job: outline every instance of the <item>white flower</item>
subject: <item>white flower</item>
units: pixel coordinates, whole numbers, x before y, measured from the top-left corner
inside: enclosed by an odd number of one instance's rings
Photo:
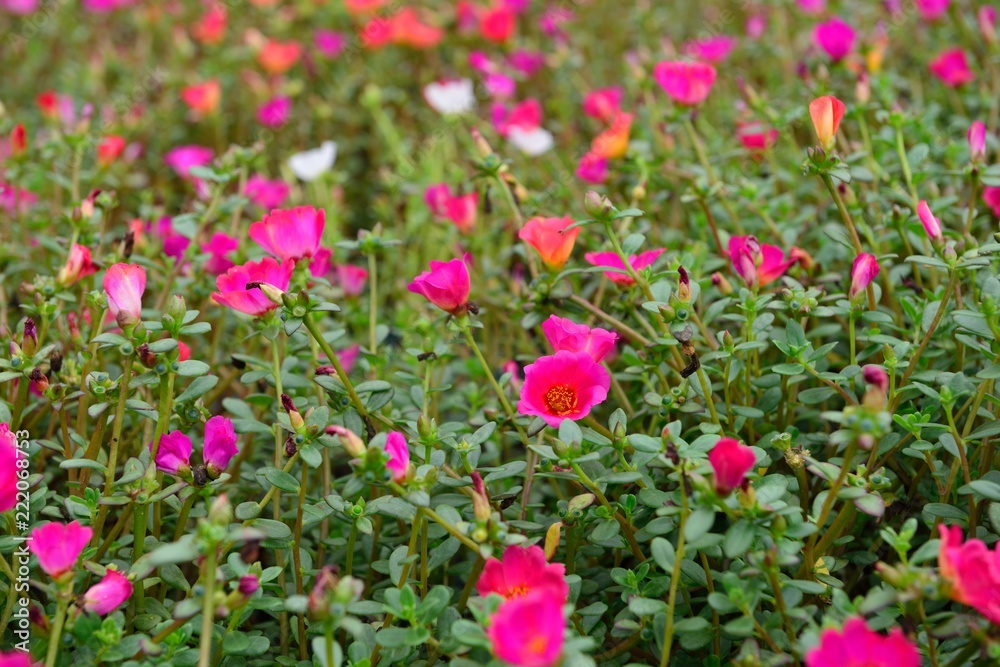
[[[470,79],[458,79],[428,84],[423,91],[425,99],[430,106],[438,112],[445,115],[465,113],[472,110],[475,105],[474,85]]]
[[[540,127],[529,130],[524,130],[518,127],[512,127],[509,132],[508,137],[509,141],[526,154],[533,157],[541,155],[550,150],[554,144],[554,137],[550,132]]]
[[[332,141],[324,141],[319,148],[304,151],[293,155],[288,159],[288,166],[298,178],[304,181],[312,181],[331,169],[336,159],[337,153],[337,144]]]

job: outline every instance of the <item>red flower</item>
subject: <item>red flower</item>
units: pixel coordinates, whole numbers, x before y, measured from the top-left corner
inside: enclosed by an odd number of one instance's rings
[[[124,137],[117,135],[108,135],[103,138],[96,151],[98,164],[103,167],[108,167],[118,159],[123,153],[127,143]]]

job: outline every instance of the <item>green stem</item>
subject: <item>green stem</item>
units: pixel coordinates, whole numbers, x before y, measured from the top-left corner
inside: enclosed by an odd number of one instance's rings
[[[674,561],[671,575],[668,599],[667,615],[663,646],[659,666],[665,667],[669,664],[674,634],[674,622],[677,594],[681,577],[681,564],[684,558],[685,540],[685,527],[688,514],[688,503],[685,485],[686,481],[682,470],[679,488],[681,495],[682,504],[678,530],[677,545],[675,549]]]
[[[517,431],[524,446],[528,449],[529,443],[528,438],[524,430],[517,422],[517,415],[509,401],[505,393],[495,378],[491,368],[484,356],[475,340],[467,319],[462,326],[462,330],[467,342],[480,364],[483,371],[495,392],[503,408]]]
[[[119,382],[119,393],[107,467],[105,486],[103,496],[110,497],[114,486],[120,442],[123,425],[129,385],[135,353],[133,352],[127,356],[124,363],[122,375]],[[109,509],[110,505],[102,505],[94,529],[94,537],[91,546],[96,546],[101,534]]]
[[[207,549],[202,612],[203,614],[199,650],[199,667],[209,667],[211,659],[211,650],[213,635],[215,606],[214,593],[216,574],[216,568],[217,546],[213,544]]]
[[[368,255],[369,289],[369,350],[372,355],[377,355],[377,263],[374,250]]]
[[[45,667],[54,667],[59,652],[68,604],[68,602],[61,592],[57,602],[57,608],[52,629],[50,636],[45,665]]]

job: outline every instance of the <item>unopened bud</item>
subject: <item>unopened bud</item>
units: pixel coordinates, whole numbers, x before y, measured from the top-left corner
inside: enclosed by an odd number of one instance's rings
[[[692,291],[690,285],[690,279],[686,269],[682,266],[678,267],[679,279],[677,295],[678,300],[684,303],[690,303],[692,296]]]
[[[29,317],[25,319],[24,328],[24,333],[22,341],[22,347],[25,353],[29,356],[33,355],[37,348],[37,329],[34,319]]]
[[[167,306],[166,313],[168,315],[179,325],[183,322],[187,311],[185,300],[183,296],[175,294],[170,299]]]
[[[598,220],[606,220],[615,212],[615,208],[609,199],[605,196],[601,195],[595,191],[591,190],[586,193],[584,203],[584,208],[587,214]]]
[[[297,431],[303,427],[305,423],[302,416],[296,408],[291,397],[283,393],[281,396],[281,400],[282,406],[289,416],[290,423],[293,429]]]
[[[282,290],[268,283],[260,281],[252,281],[246,283],[245,288],[248,291],[257,288],[273,303],[280,306],[284,303],[283,298],[285,294]]]
[[[554,556],[559,545],[561,534],[562,523],[557,521],[549,526],[547,530],[544,545],[544,552],[547,560],[551,560]]]
[[[485,158],[495,153],[489,144],[479,131],[478,129],[473,128],[471,132],[477,150],[481,158]]]
[[[219,526],[228,526],[233,520],[234,516],[232,506],[227,496],[224,492],[214,500],[210,508],[208,516],[209,521]]]
[[[30,380],[38,391],[43,392],[48,389],[49,385],[48,378],[38,368],[34,368],[29,375]]]
[[[352,431],[340,425],[331,425],[326,428],[326,433],[337,437],[347,453],[354,458],[360,458],[364,456],[366,451],[366,446],[359,436]]]
[[[423,439],[433,439],[436,435],[436,429],[433,420],[430,420],[422,414],[417,418],[417,429],[419,436]]]
[[[712,284],[719,290],[722,295],[727,296],[733,293],[733,289],[731,284],[720,272],[716,272],[711,275]]]

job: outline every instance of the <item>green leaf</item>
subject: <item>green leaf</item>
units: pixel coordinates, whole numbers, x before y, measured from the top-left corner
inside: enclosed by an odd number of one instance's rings
[[[274,486],[283,491],[297,494],[300,488],[298,480],[288,473],[276,468],[271,467],[263,469],[262,473],[265,479]]]
[[[660,537],[655,537],[651,543],[651,550],[652,556],[657,565],[665,572],[669,573],[673,570],[675,558],[675,550],[673,544],[664,538]]]

